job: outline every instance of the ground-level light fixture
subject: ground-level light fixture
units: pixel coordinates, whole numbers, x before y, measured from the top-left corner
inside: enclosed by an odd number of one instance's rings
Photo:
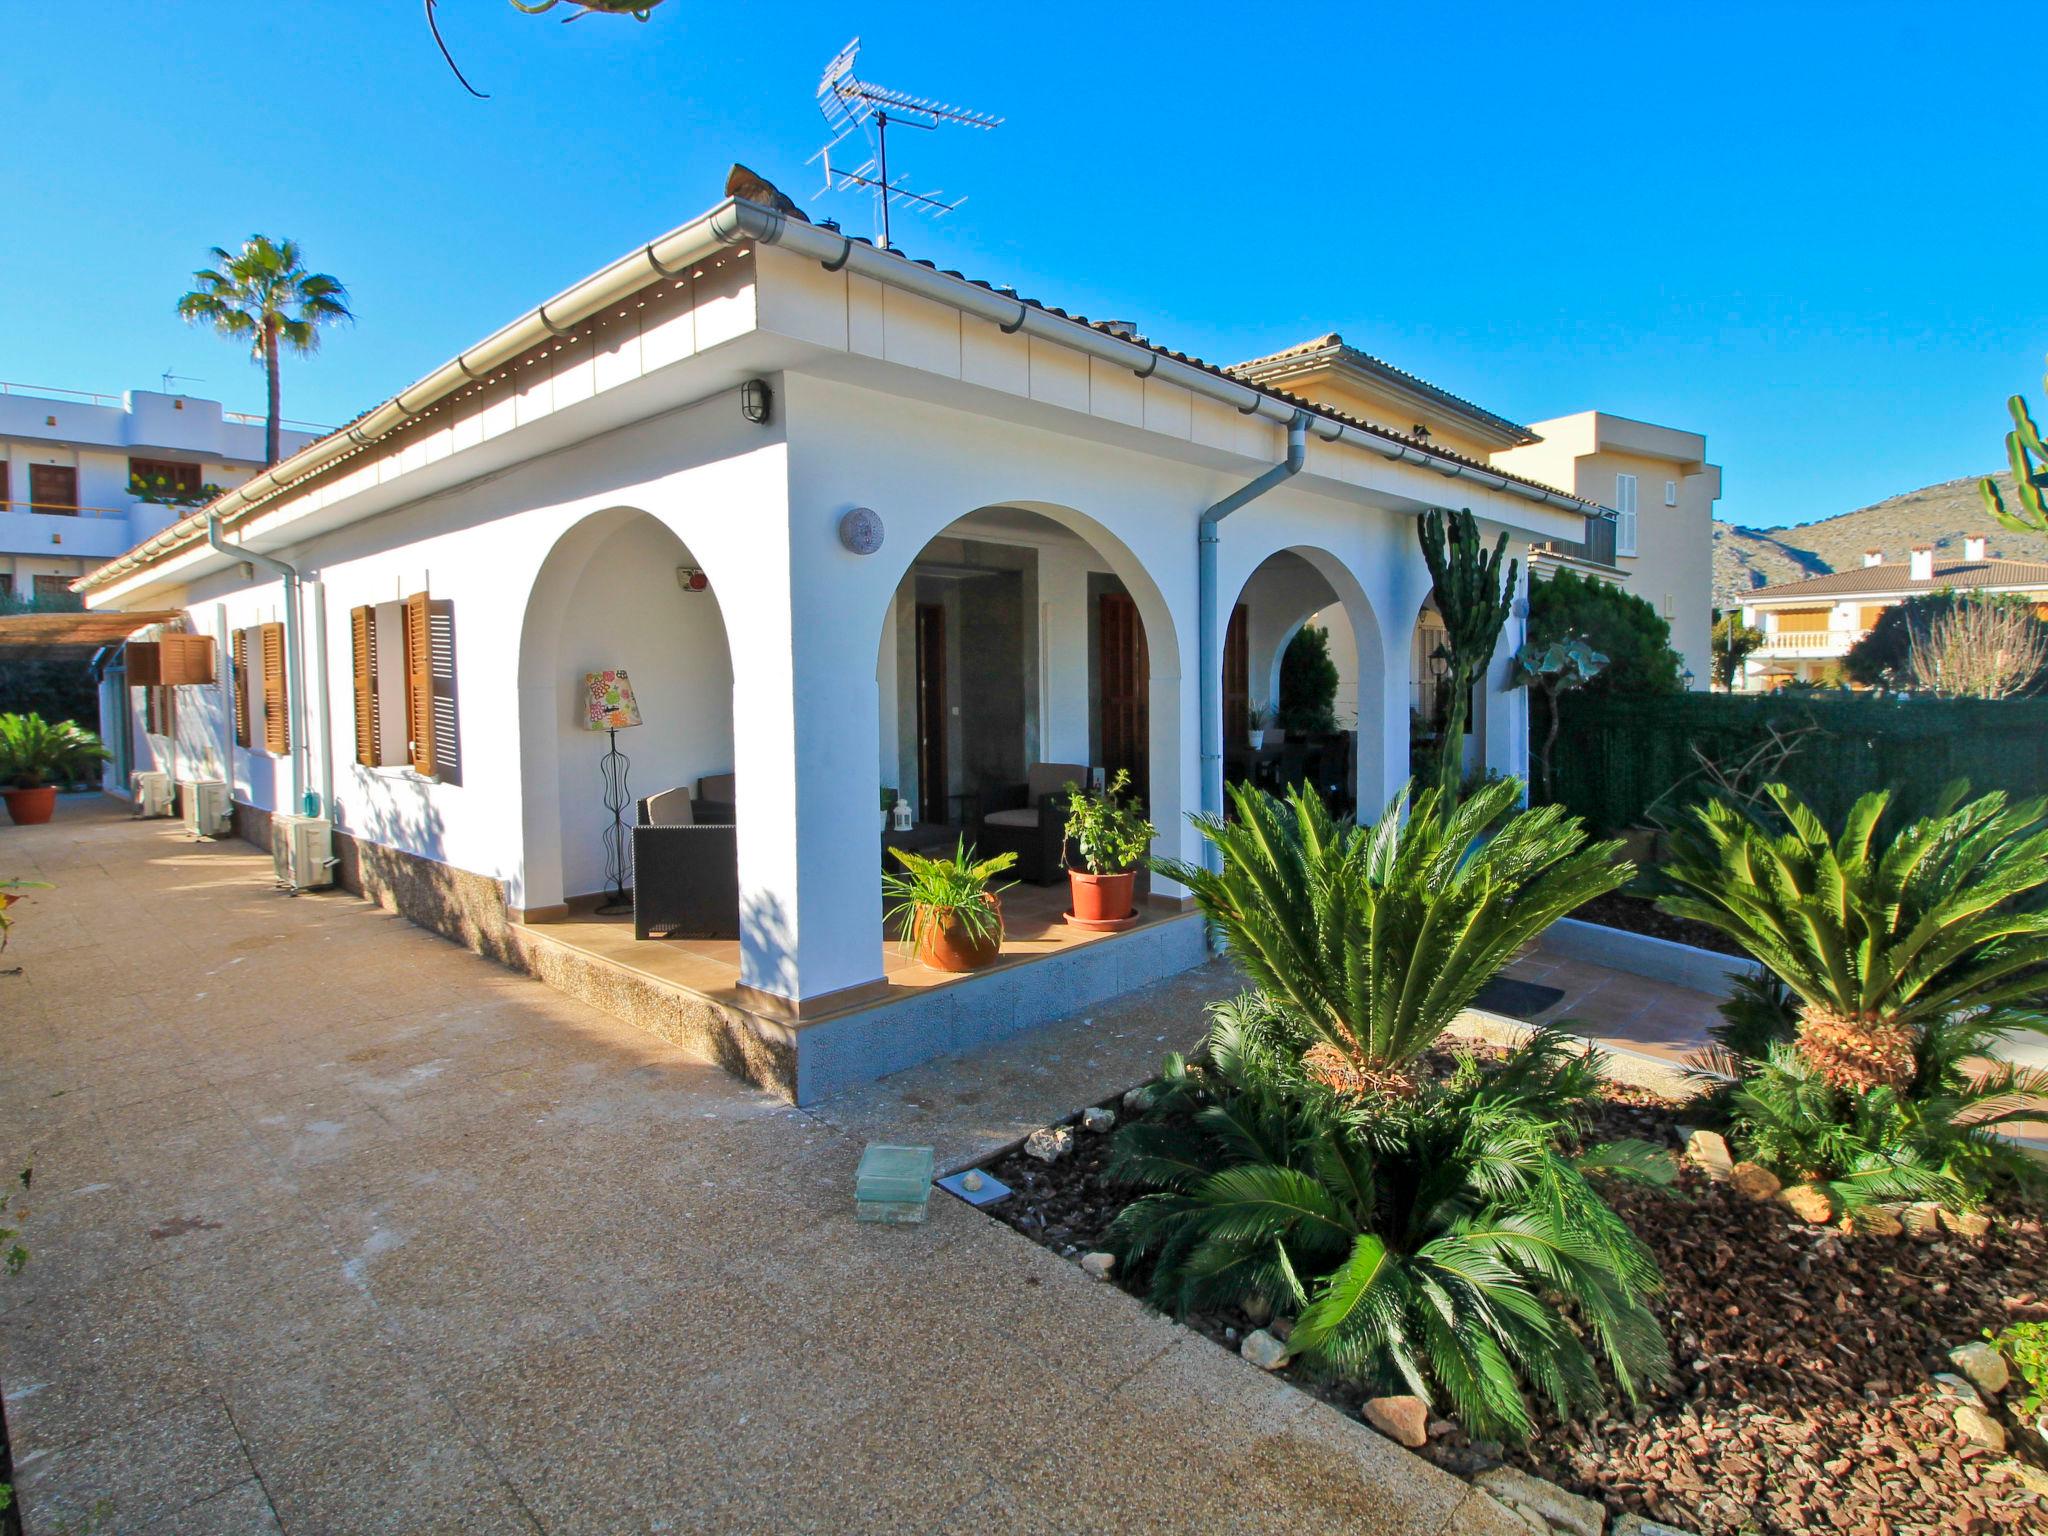
[[[772,391],[764,380],[756,378],[746,381],[741,387],[740,395],[742,412],[745,419],[751,423],[764,424],[769,421],[772,402]]]

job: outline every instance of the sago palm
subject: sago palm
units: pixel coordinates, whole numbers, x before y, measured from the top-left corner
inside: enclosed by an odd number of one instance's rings
[[[1734,939],[1799,996],[1796,1047],[1822,1082],[1845,1092],[1927,1090],[1927,1031],[1965,1014],[1984,1030],[2048,1029],[2034,1002],[2048,984],[2048,799],[2011,803],[1999,792],[1963,804],[1966,785],[1951,784],[1930,813],[1888,838],[1879,836],[1890,793],[1869,793],[1854,803],[1837,838],[1785,784],[1772,784],[1764,790],[1785,826],[1779,831],[1758,812],[1717,800],[1701,805],[1675,837],[1664,872],[1682,889],[1659,899],[1664,911],[1706,923]]]
[[[1555,1148],[1596,1071],[1545,1035],[1502,1072],[1484,1073],[1469,1061],[1454,1080],[1399,1101],[1362,1102],[1320,1089],[1298,1071],[1273,1004],[1254,995],[1218,1009],[1203,1067],[1171,1059],[1147,1116],[1117,1134],[1110,1175],[1155,1191],[1128,1205],[1112,1226],[1111,1243],[1132,1271],[1148,1274],[1153,1301],[1178,1313],[1258,1298],[1297,1318],[1289,1344],[1312,1373],[1451,1405],[1474,1434],[1522,1437],[1532,1429],[1531,1392],[1563,1417],[1598,1406],[1603,1396],[1596,1358],[1628,1399],[1669,1374],[1669,1358],[1647,1301],[1661,1286],[1648,1252],[1600,1197],[1588,1175],[1631,1175],[1669,1181],[1671,1158],[1640,1143],[1614,1143],[1573,1160]]]
[[[1401,1068],[1426,1049],[1518,951],[1559,917],[1628,881],[1633,866],[1616,858],[1620,843],[1589,843],[1578,820],[1554,805],[1518,811],[1521,783],[1505,779],[1485,785],[1460,804],[1426,789],[1404,818],[1405,789],[1375,827],[1333,820],[1318,797],[1297,787],[1285,803],[1245,785],[1232,786],[1235,820],[1197,816],[1196,825],[1220,850],[1220,872],[1176,861],[1159,867],[1191,890],[1205,915],[1225,932],[1235,961],[1250,981],[1284,1005],[1299,1027],[1299,1045],[1360,1088],[1404,1086]]]
[[[277,241],[256,233],[234,254],[221,247],[211,248],[211,265],[194,273],[194,288],[178,299],[177,312],[190,323],[210,323],[223,336],[249,344],[252,359],[266,370],[267,394],[266,463],[275,464],[280,456],[280,351],[283,346],[302,356],[317,351],[321,326],[353,320],[345,287],[331,275],[306,270],[298,242],[288,239]]]

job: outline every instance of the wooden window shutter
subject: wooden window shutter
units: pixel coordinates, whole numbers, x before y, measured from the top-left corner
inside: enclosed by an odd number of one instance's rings
[[[351,622],[356,754],[356,763],[374,767],[381,763],[376,685],[376,632],[374,608],[366,605],[351,609]]]
[[[265,718],[265,751],[282,756],[291,750],[287,704],[287,688],[284,628],[280,622],[260,625],[259,638]]]
[[[129,686],[156,687],[162,680],[160,646],[157,641],[128,641],[124,648],[124,664]]]
[[[405,638],[406,710],[409,761],[416,772],[429,778],[436,774],[433,674],[432,669],[432,615],[429,595],[423,592],[405,598]]]
[[[235,742],[246,750],[252,745],[249,682],[249,663],[247,630],[236,629],[232,636],[233,711]]]
[[[214,643],[210,636],[167,632],[159,640],[160,682],[164,685],[210,685],[216,681]]]

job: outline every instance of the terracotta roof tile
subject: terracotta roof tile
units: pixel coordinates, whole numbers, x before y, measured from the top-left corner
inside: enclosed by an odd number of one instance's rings
[[[1947,589],[2032,588],[2048,590],[2048,563],[1995,560],[1935,562],[1932,579],[1916,580],[1911,577],[1909,563],[1890,563],[1835,572],[1797,582],[1769,585],[1744,594],[1744,601],[1773,601],[1785,598],[1848,596],[1909,596]]]

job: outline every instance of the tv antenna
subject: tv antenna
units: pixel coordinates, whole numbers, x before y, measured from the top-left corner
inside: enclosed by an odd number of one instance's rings
[[[902,198],[919,211],[935,217],[958,208],[966,197],[946,201],[936,187],[929,192],[910,191],[901,176],[892,180],[888,166],[886,136],[891,125],[933,131],[947,124],[986,130],[1001,126],[1002,118],[881,87],[859,79],[853,71],[861,40],[857,37],[827,65],[816,94],[819,106],[834,136],[812,159],[823,162],[826,192],[856,186],[874,189],[878,201],[881,248],[891,248],[890,204]],[[834,169],[832,152],[857,135],[869,157],[852,169]]]
[[[174,383],[183,382],[206,382],[202,379],[197,377],[176,375],[173,371],[166,370],[161,376],[164,393],[168,395],[179,393],[173,389]]]

